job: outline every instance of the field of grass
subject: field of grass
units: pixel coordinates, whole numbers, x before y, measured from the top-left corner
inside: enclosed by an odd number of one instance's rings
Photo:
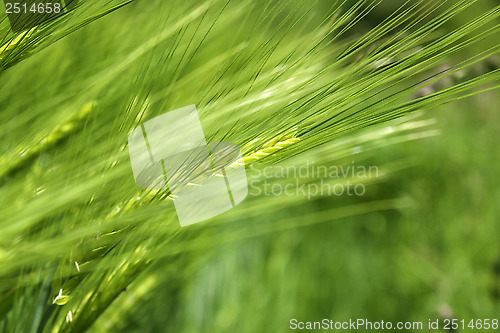
[[[399,10],[392,1],[318,1],[314,6],[308,1],[131,1],[82,1],[73,13],[19,35],[12,32],[4,13],[0,19],[0,228],[0,332],[290,332],[290,319],[305,321],[364,319],[372,321],[420,321],[452,319],[500,319],[500,255],[496,222],[500,212],[500,152],[497,146],[500,96],[497,90],[500,74],[497,64],[500,8],[494,1],[410,1]],[[294,195],[250,192],[245,201],[232,210],[205,222],[181,229],[168,191],[142,190],[133,182],[126,139],[134,128],[157,115],[195,103],[208,141],[230,141],[242,146],[249,182],[262,191],[266,180],[271,186],[314,189],[348,182],[363,185],[363,195],[330,195],[296,191]],[[295,169],[312,165],[328,167],[376,167],[377,174],[333,178],[317,174],[265,177],[264,170]]]

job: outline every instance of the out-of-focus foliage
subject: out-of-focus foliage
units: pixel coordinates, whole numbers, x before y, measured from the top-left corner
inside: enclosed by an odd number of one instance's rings
[[[421,109],[443,104],[498,85],[499,70],[480,71],[481,76],[460,76],[498,52],[498,45],[488,49],[483,42],[495,37],[500,7],[488,6],[454,29],[451,21],[481,2],[469,1],[413,1],[403,5],[379,24],[360,34],[357,29],[378,3],[367,1],[312,5],[307,1],[213,1],[137,1],[116,11],[124,2],[87,2],[64,18],[15,37],[10,31],[5,18],[2,22],[3,43],[1,80],[0,213],[0,327],[5,332],[110,331],[162,331],[189,332],[212,331],[288,331],[288,320],[297,316],[313,320],[328,316],[339,320],[361,314],[372,318],[419,319],[437,309],[423,294],[433,293],[437,267],[424,260],[420,266],[409,262],[439,250],[432,246],[406,247],[429,216],[408,218],[419,192],[387,181],[400,174],[409,175],[408,166],[425,160],[425,151],[409,162],[400,149],[419,149],[416,143],[396,144],[436,135],[435,125],[426,119],[400,118]],[[349,179],[367,185],[367,194],[361,198],[317,197],[310,201],[302,196],[250,196],[243,204],[212,221],[180,229],[168,193],[143,191],[133,183],[126,144],[130,131],[143,122],[167,111],[196,103],[207,139],[241,144],[250,169],[278,165],[297,167],[312,161],[326,165],[377,164],[381,177]],[[52,42],[107,12],[112,12],[48,47]],[[435,80],[457,79],[436,91]],[[414,308],[405,308],[390,301],[397,296],[398,302],[414,302]],[[451,303],[446,294],[436,293],[439,301]],[[311,177],[311,184],[321,184],[322,178]],[[463,53],[476,47],[475,55]],[[284,185],[289,179],[275,179]],[[427,94],[418,95],[427,86]],[[287,230],[283,235],[272,232]]]

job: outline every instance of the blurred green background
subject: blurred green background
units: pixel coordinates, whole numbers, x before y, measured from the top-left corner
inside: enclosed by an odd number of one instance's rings
[[[423,321],[448,318],[473,319],[497,318],[500,313],[500,258],[497,219],[500,214],[500,152],[497,145],[500,140],[498,128],[500,97],[496,90],[425,111],[422,118],[437,120],[432,128],[441,130],[439,135],[382,147],[361,154],[360,164],[381,166],[403,160],[404,168],[367,185],[366,195],[359,198],[342,197],[300,198],[293,202],[276,201],[268,213],[241,210],[219,217],[221,222],[211,226],[194,226],[192,233],[207,233],[203,246],[156,259],[110,305],[89,330],[96,332],[289,332],[289,320],[318,321],[327,318],[338,321],[360,318],[376,321]],[[88,177],[83,170],[66,178],[72,162],[87,153],[90,162],[104,158],[97,143],[117,147],[126,140],[126,128],[134,124],[125,112],[133,94],[157,94],[175,79],[154,76],[157,69],[148,62],[165,57],[163,46],[172,51],[180,39],[172,39],[154,49],[150,59],[126,68],[118,75],[111,73],[118,55],[131,55],[163,21],[165,13],[156,11],[154,2],[137,1],[83,28],[3,73],[0,100],[10,111],[0,113],[1,130],[3,152],[39,136],[39,131],[62,122],[68,110],[74,110],[89,101],[98,101],[99,116],[91,116],[81,130],[83,135],[69,137],[68,141],[29,163],[30,173],[11,176],[28,192],[51,184],[55,187],[77,177]],[[247,34],[247,25],[232,21],[228,14],[227,25],[236,29],[216,31],[216,36],[193,60],[193,68],[222,54],[225,44]],[[384,1],[344,37],[353,38],[367,32],[396,9],[397,2]],[[178,91],[169,93],[169,99],[151,112],[156,115],[182,105],[197,89],[201,90],[210,78],[200,77]],[[404,198],[405,208],[327,217],[343,207],[357,207],[371,201]],[[86,202],[71,207],[60,216],[76,210],[75,219],[84,218],[90,210],[110,210],[113,204],[103,199],[102,203],[86,209]],[[451,65],[492,44],[484,42],[448,60]],[[468,15],[458,15],[442,29],[450,29],[468,23]],[[128,180],[112,179],[130,194],[135,191],[131,174]],[[494,7],[495,1],[480,1],[472,7],[479,13]],[[57,175],[36,171],[59,163],[65,171]],[[328,0],[311,9],[320,18],[329,10]],[[262,232],[259,225],[282,221],[281,228]],[[287,221],[298,217],[304,219],[303,226],[286,228]],[[82,142],[86,134],[100,131],[90,147]],[[312,30],[318,22],[303,23],[303,30]],[[107,197],[106,188],[101,188],[94,197]],[[217,236],[232,233],[240,235],[232,240]],[[297,0],[286,3],[292,10],[300,5]],[[314,151],[303,158],[310,161],[318,158]],[[260,14],[258,3],[248,15]],[[72,144],[79,148],[67,154]],[[189,66],[183,75],[193,74]],[[350,164],[349,155],[341,161]],[[243,235],[239,230],[256,232]]]
[[[343,321],[353,318],[365,318],[372,321],[426,321],[451,317],[461,319],[496,318],[500,312],[500,265],[498,217],[500,213],[498,126],[498,93],[478,95],[464,102],[447,105],[432,111],[442,131],[441,135],[419,141],[408,142],[382,150],[365,165],[377,165],[400,157],[410,157],[417,165],[398,173],[381,184],[367,186],[367,195],[376,197],[403,196],[411,198],[410,208],[336,220],[217,246],[211,258],[193,276],[177,279],[175,268],[180,266],[168,257],[155,265],[156,285],[138,299],[132,297],[134,304],[116,324],[124,332],[162,331],[203,332],[289,332],[289,319],[295,318],[300,321],[320,321],[324,318]],[[283,212],[268,215],[270,221],[285,220],[291,217],[349,204],[349,200],[336,197],[302,203]],[[258,222],[250,217],[234,223],[231,228]],[[195,252],[177,259],[182,262],[203,254]],[[136,281],[139,289],[143,282]]]

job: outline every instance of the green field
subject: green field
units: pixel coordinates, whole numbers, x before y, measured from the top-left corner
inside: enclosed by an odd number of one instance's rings
[[[430,331],[427,322],[439,320],[442,333],[447,319],[465,320],[456,332],[494,331],[500,317],[500,262],[498,217],[500,213],[499,87],[500,69],[500,6],[494,1],[332,1],[219,1],[80,1],[75,8],[59,18],[14,33],[1,5],[0,25],[0,332],[290,332],[293,318],[298,322],[345,321],[363,319],[373,322],[423,322],[423,329],[391,331]],[[168,111],[195,103],[207,141],[227,141],[240,145],[250,186],[249,196],[234,209],[202,223],[180,228],[170,190],[143,190],[134,183],[126,140],[135,127]],[[358,193],[333,193],[334,189],[346,189],[351,185]],[[373,166],[375,173],[357,173]]]

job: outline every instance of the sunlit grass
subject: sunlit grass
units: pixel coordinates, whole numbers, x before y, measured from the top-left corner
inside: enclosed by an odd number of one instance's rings
[[[500,16],[500,6],[447,33],[444,23],[473,5],[475,1],[435,2],[419,1],[408,4],[364,36],[346,37],[377,3],[364,0],[349,8],[337,1],[328,13],[320,13],[307,2],[269,1],[153,2],[146,6],[139,1],[114,12],[126,1],[86,2],[64,18],[20,35],[13,35],[3,19],[1,58],[3,88],[0,92],[2,137],[0,154],[1,208],[0,264],[4,331],[82,331],[90,327],[133,280],[157,258],[210,247],[213,242],[222,243],[266,233],[379,210],[401,208],[405,202],[389,199],[358,204],[271,222],[264,217],[302,202],[300,197],[252,198],[222,219],[180,230],[173,206],[165,192],[146,192],[136,187],[130,172],[126,143],[129,132],[143,122],[169,110],[196,103],[208,141],[232,141],[242,146],[247,162],[257,162],[264,166],[276,163],[299,165],[315,156],[325,156],[325,163],[349,163],[357,146],[368,146],[358,158],[362,159],[368,150],[437,133],[418,130],[429,125],[411,121],[379,125],[422,109],[440,105],[498,85],[498,69],[414,100],[415,92],[437,79],[476,64],[499,51],[498,46],[484,51],[444,72],[438,69],[454,55],[498,33],[498,25],[484,31]],[[212,229],[236,218],[255,215],[263,216],[262,223],[215,236]],[[178,267],[185,274],[194,271],[203,257]],[[408,164],[389,163],[384,170],[384,178]],[[44,47],[99,17],[103,18],[48,47]]]

